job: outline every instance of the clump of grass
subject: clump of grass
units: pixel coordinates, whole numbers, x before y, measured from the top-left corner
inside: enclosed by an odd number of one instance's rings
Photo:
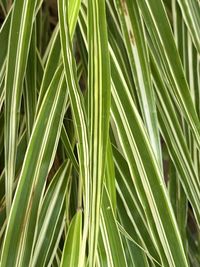
[[[199,180],[200,164],[200,108],[199,103],[200,85],[200,3],[195,0],[186,1],[176,0],[135,0],[69,0],[47,1],[19,0],[11,1],[1,0],[0,5],[0,203],[0,267],[26,266],[37,267],[49,266],[90,267],[127,267],[131,266],[196,267],[200,266],[199,236],[200,214],[200,184]]]

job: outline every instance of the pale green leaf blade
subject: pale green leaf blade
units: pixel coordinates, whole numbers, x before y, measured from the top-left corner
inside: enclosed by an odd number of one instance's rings
[[[82,232],[82,212],[80,211],[78,211],[73,218],[70,225],[64,246],[60,267],[64,267],[67,266],[71,267],[78,266],[80,250],[81,246]]]
[[[105,156],[107,151],[110,111],[111,87],[111,79],[109,55],[106,21],[105,0],[89,0],[88,3],[88,107],[89,129],[90,160],[89,171],[90,169],[91,189],[91,215],[90,220],[89,243],[89,266],[91,267],[95,265],[99,229],[100,211],[102,190],[106,164]]]

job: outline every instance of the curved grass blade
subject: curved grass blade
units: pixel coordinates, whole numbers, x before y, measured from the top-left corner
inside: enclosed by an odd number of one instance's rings
[[[133,94],[134,101],[138,104],[138,108],[140,108],[139,105],[138,97],[136,94],[136,90],[131,68],[129,59],[129,55],[128,55],[124,40],[123,35],[119,29],[120,25],[118,21],[118,15],[115,11],[114,3],[112,7],[111,4],[108,0],[107,2],[107,7],[108,5],[107,14],[108,35],[109,43],[109,48],[110,50],[110,46],[114,52],[114,53],[118,59],[118,62],[120,66],[121,72],[122,72],[127,84],[130,89],[132,96]]]
[[[79,172],[79,166],[76,158],[74,154],[73,149],[68,136],[66,130],[64,126],[62,128],[61,135],[61,139],[66,151],[67,155],[71,161],[77,173]]]
[[[149,58],[145,36],[144,29],[144,24],[141,17],[137,3],[129,0],[125,1],[115,0],[118,11],[127,50],[134,80],[136,86],[136,90],[140,103],[142,112],[149,136],[150,136],[151,143],[158,161],[162,168],[162,161],[160,141],[158,125],[156,106],[155,99],[151,77],[149,62]]]
[[[181,181],[188,198],[190,201],[195,213],[197,219],[198,225],[200,222],[200,212],[199,208],[200,198],[200,185],[199,181],[192,158],[185,140],[183,132],[180,125],[171,101],[168,93],[157,68],[155,64],[152,64],[152,73],[154,77],[154,82],[157,96],[158,100],[157,102],[159,113],[159,121],[162,134],[168,148],[170,156],[171,156],[175,166],[179,173]]]
[[[183,16],[183,17],[188,29],[189,29],[191,35],[194,43],[198,52],[199,54],[200,52],[200,15],[199,17],[200,11],[200,5],[199,1],[193,0],[188,1],[186,0],[177,0],[178,4],[179,3]]]
[[[69,26],[69,31],[71,38],[73,38],[77,22],[78,18],[79,11],[81,3],[81,0],[69,0],[68,3],[69,1],[67,12],[68,10]]]
[[[148,253],[153,258],[158,262],[160,262],[160,258],[157,251],[158,249],[151,236],[144,211],[139,199],[138,195],[131,176],[129,170],[128,165],[123,156],[119,153],[117,149],[113,147],[115,164],[116,168],[116,186],[118,195],[117,197],[118,211],[119,217],[122,219],[120,220],[124,226],[127,232],[134,240],[138,238],[138,243],[141,243],[142,246]]]
[[[163,233],[163,238],[160,237],[160,226],[163,231],[163,223],[159,222],[154,216],[155,222],[151,222],[150,218],[148,217],[148,221],[150,221],[150,225],[151,232],[152,238],[156,240],[156,246],[159,247],[159,253],[161,254],[162,260],[167,266],[168,263],[175,267],[174,261],[178,262],[182,261],[182,263],[187,267],[187,261],[184,252],[177,226],[169,201],[167,197],[166,191],[161,174],[160,170],[157,165],[157,178],[159,177],[156,184],[159,188],[155,189],[155,192],[159,191],[165,200],[157,200],[159,206],[160,201],[166,203],[167,208],[170,222],[171,227],[168,228],[169,224],[165,224],[167,234]],[[131,108],[127,110],[127,104],[132,97],[130,94],[127,98],[123,93],[124,89],[122,88],[117,90],[122,93],[121,100],[118,107],[124,105],[121,103],[125,103],[126,111],[122,110],[118,111],[118,115],[125,116],[126,113],[129,118],[128,128],[135,126],[133,122],[133,114],[130,116]],[[111,50],[111,57],[114,62],[112,62],[113,66],[116,70],[112,72],[112,80],[115,85],[119,88],[120,83],[119,78],[123,81],[125,88],[125,82],[121,74],[120,67],[118,66],[118,62],[112,50]],[[131,151],[129,156],[127,156],[127,160],[130,164],[129,166],[130,170],[132,168],[132,176],[137,177],[139,182],[141,182],[140,179],[141,174],[137,174],[134,168],[138,169],[137,168],[134,163],[134,158],[135,152]],[[179,252],[171,255],[172,251],[166,241],[167,237],[166,236],[170,235],[168,238],[170,238],[170,242],[174,243],[174,236],[170,234],[171,234],[172,228],[176,237],[177,247]],[[126,143],[126,148],[124,148],[125,154],[131,147],[128,138],[123,142]],[[143,201],[142,202],[145,207],[147,205],[156,205],[154,201],[145,199],[145,205]],[[124,118],[120,121],[124,123],[119,128],[122,132],[127,119],[123,117]],[[136,135],[140,136],[140,140],[136,139],[141,146],[139,147],[143,150],[145,146],[140,143],[141,136],[141,132],[136,134]],[[146,159],[146,153],[143,151],[144,161],[145,164],[149,165],[149,160]],[[145,186],[145,190],[142,194],[140,190],[140,200],[142,196],[146,198],[146,192],[147,188]],[[141,183],[137,186],[137,190],[143,187]],[[151,212],[146,211],[147,215],[145,216],[151,216]],[[151,176],[152,172],[151,168],[147,173]],[[163,206],[159,208],[161,213],[163,212]],[[160,215],[161,219],[165,220],[164,219],[165,215]],[[120,137],[120,141],[122,142],[122,137],[124,137],[123,133]],[[132,101],[129,107],[134,106]],[[131,131],[135,132],[137,130],[135,128]],[[127,95],[129,90],[126,87]],[[154,181],[152,187],[155,187]],[[155,220],[158,223],[156,227]],[[142,161],[140,159],[137,164]],[[155,217],[155,214],[152,210],[152,212]],[[156,207],[150,206],[154,209]],[[113,101],[116,99],[113,97]],[[152,164],[154,164],[152,159]],[[130,168],[131,164],[133,166]],[[178,253],[180,255],[177,257]],[[139,115],[136,116],[139,118]],[[149,141],[146,142],[149,144]],[[148,193],[147,197],[149,197]],[[147,208],[144,209],[147,210]],[[174,247],[174,245],[171,246]]]
[[[34,127],[27,150],[19,180],[19,181],[8,222],[8,225],[4,242],[1,260],[1,266],[11,267],[16,265],[21,266],[28,265],[33,244],[34,234],[36,229],[36,225],[38,208],[45,184],[45,179],[51,164],[54,157],[60,135],[61,127],[64,115],[67,98],[67,92],[65,87],[64,78],[61,67],[60,67],[55,74],[47,92],[42,105],[36,121]],[[36,150],[35,144],[38,145]]]
[[[147,217],[152,236],[158,244],[160,251],[163,265],[176,266],[181,264],[183,266],[188,266],[186,258],[177,225],[172,209],[166,190],[161,172],[159,167],[155,160],[149,140],[144,129],[144,127],[127,88],[123,85],[119,78],[115,65],[112,63],[112,77],[114,77],[112,85],[112,117],[115,123],[119,137],[120,142],[131,173],[132,178],[134,179],[140,200],[144,208],[146,216]]]
[[[110,257],[110,254],[109,256],[107,252],[107,256],[106,254],[104,242],[102,238],[101,230],[100,232],[99,230],[98,245],[98,249],[97,258],[96,265],[100,267],[104,267],[108,266],[108,261]]]
[[[41,87],[37,106],[37,110],[39,110],[39,108],[42,102],[43,98],[51,80],[52,76],[56,70],[57,66],[61,60],[60,56],[61,46],[60,41],[59,24],[58,24],[55,29],[50,43],[52,47],[48,47],[48,56],[45,69]],[[69,15],[69,26],[70,36],[73,38],[78,18],[79,9],[81,1],[79,0],[75,1],[73,0],[69,0],[68,17]],[[45,54],[45,58],[47,57]]]
[[[152,0],[137,0],[138,6],[139,6],[148,31],[149,32],[151,41],[149,41],[149,45],[151,50],[155,57],[158,68],[162,70],[162,72],[170,85],[169,88],[174,99],[177,102],[180,109],[191,128],[193,134],[197,143],[198,147],[200,147],[200,124],[190,93],[189,88],[183,69],[179,55],[176,46],[172,31],[166,13],[164,6],[162,1]],[[154,49],[151,49],[153,45]],[[149,40],[147,37],[147,41]]]
[[[118,223],[118,227],[122,235],[133,244],[139,249],[140,249],[140,252],[145,253],[152,262],[152,266],[156,266],[154,264],[155,262],[157,267],[158,266],[163,266],[153,258],[144,248],[127,233],[123,226]],[[144,259],[146,258],[140,260],[140,258],[139,256],[138,258],[136,254],[136,258],[135,266],[140,266],[140,262],[144,262],[143,265],[145,266],[149,266],[148,262]],[[143,256],[144,258],[144,255]]]
[[[60,266],[61,267],[69,266],[70,267],[78,266],[80,250],[81,246],[82,233],[82,212],[80,211],[78,211],[72,220],[69,228],[65,243],[61,261]]]
[[[88,171],[89,163],[89,151],[88,130],[88,126],[84,104],[84,99],[79,87],[74,57],[73,58],[71,39],[70,39],[68,23],[67,16],[67,6],[66,1],[62,0],[58,0],[58,8],[60,28],[60,32],[62,52],[63,61],[65,72],[65,76],[67,84],[69,91],[70,102],[74,121],[75,126],[75,130],[78,141],[78,154],[79,158],[80,178],[83,185],[84,212],[83,240],[82,241],[80,258],[79,262],[79,266],[83,266],[84,262],[87,237],[88,236],[89,218],[90,201],[89,200],[89,169]]]
[[[39,95],[37,103],[37,113],[38,113],[44,97],[47,90],[54,74],[59,64],[60,52],[61,49],[59,31],[59,27],[57,26],[54,33],[53,40],[51,40],[52,45],[50,50],[44,71],[44,72],[41,84],[40,89]]]
[[[24,77],[28,55],[29,48],[31,37],[36,1],[29,0],[25,1],[21,0],[16,0],[14,4],[12,15],[10,33],[8,48],[8,54],[6,74],[5,81],[5,138],[5,165],[6,187],[6,195],[7,213],[8,215],[11,207],[12,199],[12,188],[14,180],[15,170],[16,151],[17,143],[17,135],[19,120],[19,114]]]
[[[15,171],[16,169],[15,175],[18,176],[20,172],[23,162],[27,146],[26,133],[24,132],[20,138],[18,142],[17,150],[16,165]],[[5,169],[4,169],[1,174],[0,179],[0,199],[4,198],[5,196]],[[15,186],[14,185],[13,190],[15,189]]]
[[[100,225],[101,233],[107,256],[108,260],[108,265],[111,267],[126,267],[127,265],[124,249],[122,243],[121,237],[119,232],[118,227],[111,202],[108,193],[107,189],[104,187],[104,189],[102,199],[101,217],[100,221],[101,221]]]
[[[60,233],[58,236],[54,236],[57,228],[61,234],[63,229],[62,226],[64,221],[65,201],[66,193],[68,188],[70,172],[71,172],[71,166],[69,162],[64,162],[55,175],[44,197],[44,198],[38,220],[38,230],[31,261],[31,266],[35,266],[40,267],[45,266],[45,264],[48,254],[51,253],[51,255],[55,254],[55,249],[57,248],[56,244],[60,237]],[[50,264],[50,262],[47,263]]]
[[[177,221],[181,236],[185,251],[186,257],[188,254],[188,248],[186,232],[188,215],[188,200],[184,190],[180,181],[180,179],[179,175],[174,167],[175,166],[171,166],[170,171],[170,178],[168,184],[170,200],[173,205],[174,212],[177,219]]]

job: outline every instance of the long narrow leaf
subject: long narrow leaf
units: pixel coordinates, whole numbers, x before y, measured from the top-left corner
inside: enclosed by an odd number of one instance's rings
[[[45,183],[45,179],[56,148],[61,129],[62,122],[64,114],[67,94],[63,80],[63,76],[60,67],[56,73],[44,99],[43,104],[38,115],[29,144],[22,169],[10,216],[9,217],[8,225],[1,260],[1,266],[5,266],[7,267],[16,265],[22,266],[29,261],[35,230],[35,224],[37,220],[37,215],[38,207]],[[36,140],[38,145],[38,149],[34,149]],[[17,212],[20,206],[20,214]]]
[[[36,1],[27,0],[27,1],[20,0],[16,0],[14,6],[12,14],[8,52],[7,67],[6,71],[5,84],[5,134],[5,167],[6,183],[7,213],[9,214],[10,209],[12,200],[12,188],[14,180],[15,168],[16,153],[17,141],[17,135],[19,119],[19,114],[21,99],[23,82],[28,55],[30,41],[33,24],[33,20],[36,3]]]
[[[109,123],[111,90],[110,79],[110,68],[109,59],[108,42],[106,25],[105,2],[104,0],[89,0],[88,5],[88,51],[89,55],[88,86],[88,97],[89,95],[88,104],[89,132],[90,156],[90,163],[89,167],[90,171],[90,178],[92,182],[91,197],[91,217],[90,224],[89,247],[89,266],[91,267],[95,265],[96,254],[98,238],[101,198],[105,168],[105,155],[107,150]]]

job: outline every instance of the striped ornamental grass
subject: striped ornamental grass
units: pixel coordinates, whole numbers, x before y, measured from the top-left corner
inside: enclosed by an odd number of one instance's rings
[[[200,0],[36,0],[0,0],[0,186],[0,267],[190,267],[200,267],[200,57]]]

